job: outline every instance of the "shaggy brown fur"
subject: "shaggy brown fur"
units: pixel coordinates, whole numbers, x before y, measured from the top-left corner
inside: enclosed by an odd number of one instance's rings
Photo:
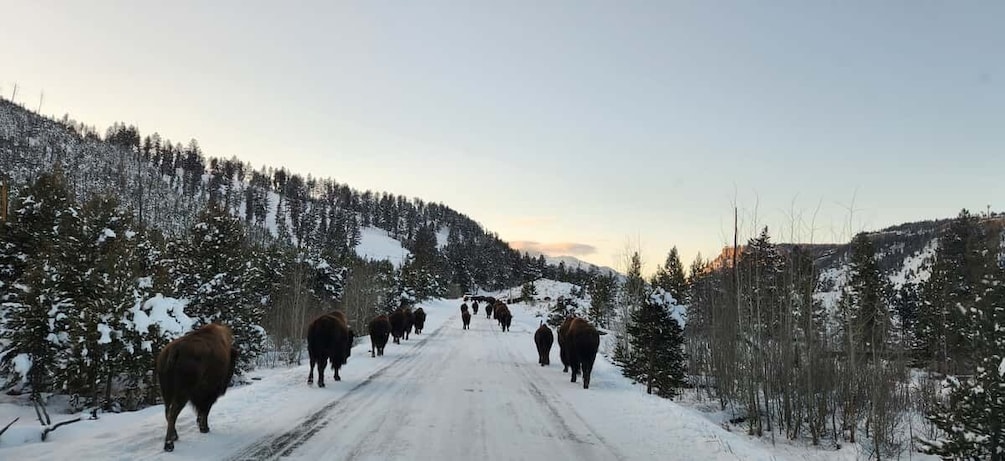
[[[494,315],[498,322],[504,332],[509,331],[512,319],[512,315],[507,305],[502,303],[498,303],[494,310]]]
[[[594,363],[599,346],[600,334],[596,328],[581,318],[576,318],[571,323],[568,331],[566,340],[570,350],[569,357],[572,370],[571,382],[575,383],[578,374],[582,371],[583,377],[583,389],[589,389],[591,374]]]
[[[414,326],[413,324],[415,334],[421,334],[422,330],[424,327],[424,323],[426,319],[426,314],[422,307],[416,309],[413,315],[414,319]]]
[[[400,339],[405,336],[406,315],[404,309],[399,308],[399,309],[390,314],[389,319],[391,326],[391,334],[393,338],[393,342],[396,344],[400,344]]]
[[[336,315],[324,314],[312,321],[308,328],[308,348],[310,367],[310,372],[307,383],[313,383],[314,369],[317,365],[318,373],[318,387],[325,387],[324,380],[324,372],[328,362],[330,361],[334,372],[332,377],[336,381],[340,381],[339,371],[342,365],[347,362],[353,339],[351,331],[344,321],[342,317]]]
[[[208,413],[218,397],[224,395],[233,376],[238,355],[230,328],[220,324],[209,324],[169,343],[158,355],[155,366],[164,402],[167,425],[164,447],[165,451],[174,451],[174,442],[178,440],[176,421],[181,411],[190,401],[197,410],[197,421],[200,431],[204,433],[209,432]]]
[[[479,306],[478,301],[474,301],[471,306],[473,316],[478,314]]]
[[[563,365],[563,373],[568,371],[571,361],[569,358],[569,353],[571,349],[568,345],[566,339],[571,324],[575,317],[567,317],[558,330],[557,338],[560,350],[560,359]]]
[[[405,308],[404,310],[405,316],[405,320],[404,339],[408,340],[412,329],[414,325],[414,314],[411,308]]]
[[[384,349],[388,341],[391,330],[391,324],[387,315],[380,315],[371,321],[368,326],[368,330],[371,341],[371,357],[384,356]]]
[[[470,313],[466,311],[463,311],[461,315],[463,324],[462,329],[469,329],[469,326],[471,318],[472,317]]]
[[[553,334],[550,328],[542,322],[536,331],[534,336],[534,340],[539,356],[539,364],[542,366],[550,365],[550,353],[554,340]]]

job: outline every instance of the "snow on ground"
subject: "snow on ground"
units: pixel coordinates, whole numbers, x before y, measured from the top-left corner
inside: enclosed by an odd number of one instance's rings
[[[400,267],[411,253],[401,245],[399,241],[391,238],[385,230],[373,227],[362,227],[360,241],[355,248],[356,253],[361,257],[376,260],[388,260],[396,267]]]
[[[131,413],[102,415],[98,421],[87,420],[57,429],[44,444],[39,441],[39,427],[30,406],[0,403],[0,424],[21,415],[21,420],[0,438],[0,459],[276,459],[529,459],[564,458],[591,459],[856,459],[853,449],[834,451],[785,442],[771,448],[770,441],[724,430],[716,421],[716,415],[643,393],[644,389],[621,376],[620,369],[603,357],[598,357],[589,391],[569,381],[569,373],[562,373],[556,345],[551,354],[552,366],[538,367],[532,338],[545,308],[542,304],[510,304],[515,316],[511,332],[501,332],[494,320],[475,315],[470,330],[461,330],[458,299],[423,303],[429,315],[424,333],[399,344],[388,344],[385,357],[370,358],[368,339],[363,339],[342,371],[343,380],[323,389],[306,385],[307,366],[253,371],[252,384],[230,389],[211,412],[212,434],[199,434],[190,407],[179,418],[180,439],[173,454],[162,452],[165,425],[162,405]],[[575,285],[542,279],[536,283],[539,298],[567,296]],[[53,415],[54,423],[74,415]]]
[[[539,367],[532,336],[540,321],[531,312],[540,308],[511,304],[515,316],[511,332],[501,332],[495,321],[474,315],[470,331],[461,329],[458,300],[422,303],[429,315],[425,331],[398,345],[388,344],[384,357],[370,358],[366,338],[356,348],[342,372],[343,380],[322,389],[306,384],[307,366],[251,372],[258,382],[228,390],[210,414],[211,434],[198,433],[191,408],[184,409],[179,420],[180,438],[173,453],[162,452],[165,425],[162,405],[127,414],[106,414],[96,421],[84,421],[57,429],[45,443],[38,442],[38,424],[25,418],[0,439],[0,459],[91,459],[114,460],[157,459],[407,459],[593,459],[597,460],[674,459],[822,459],[817,450],[776,450],[743,434],[727,432],[693,410],[643,392],[620,374],[620,369],[599,357],[589,390],[569,382],[569,373],[562,373],[556,346],[551,352],[552,366]],[[8,406],[0,406],[0,421],[9,420]]]
[[[447,245],[449,236],[450,228],[448,227],[444,227],[436,232],[437,246],[438,249],[443,249]]]

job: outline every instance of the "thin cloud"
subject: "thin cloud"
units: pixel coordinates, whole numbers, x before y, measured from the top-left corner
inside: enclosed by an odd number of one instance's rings
[[[586,256],[596,253],[597,249],[593,245],[573,242],[563,242],[543,243],[532,241],[516,241],[509,244],[515,250],[533,253],[540,253],[551,256]]]

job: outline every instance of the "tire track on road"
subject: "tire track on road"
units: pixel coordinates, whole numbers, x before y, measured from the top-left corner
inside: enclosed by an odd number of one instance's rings
[[[232,461],[241,460],[252,460],[275,459],[288,455],[330,424],[333,420],[332,415],[336,410],[351,403],[355,392],[361,388],[370,384],[396,366],[403,362],[414,359],[414,354],[424,348],[430,338],[438,335],[450,323],[447,321],[427,336],[423,337],[417,344],[407,351],[407,355],[403,354],[379,369],[349,389],[346,394],[328,404],[304,418],[293,429],[265,437],[243,449],[235,455],[227,459]]]

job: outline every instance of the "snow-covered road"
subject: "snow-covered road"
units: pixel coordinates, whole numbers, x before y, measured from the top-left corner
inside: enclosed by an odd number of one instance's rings
[[[621,376],[618,369],[599,357],[590,390],[569,382],[569,373],[562,373],[556,345],[550,367],[539,367],[532,337],[539,320],[518,304],[511,307],[515,315],[512,331],[504,333],[482,314],[473,317],[471,329],[462,331],[457,300],[425,303],[429,316],[425,332],[400,345],[388,344],[385,357],[369,358],[367,338],[356,349],[342,373],[343,380],[323,389],[306,385],[306,367],[259,373],[263,380],[229,391],[211,411],[211,434],[199,434],[190,408],[179,417],[180,439],[173,454],[161,451],[165,425],[161,406],[126,415],[111,415],[58,429],[46,443],[21,444],[6,449],[0,440],[0,459],[245,459],[364,460],[496,460],[775,459],[774,454],[759,443],[725,431],[690,410],[641,392]]]

